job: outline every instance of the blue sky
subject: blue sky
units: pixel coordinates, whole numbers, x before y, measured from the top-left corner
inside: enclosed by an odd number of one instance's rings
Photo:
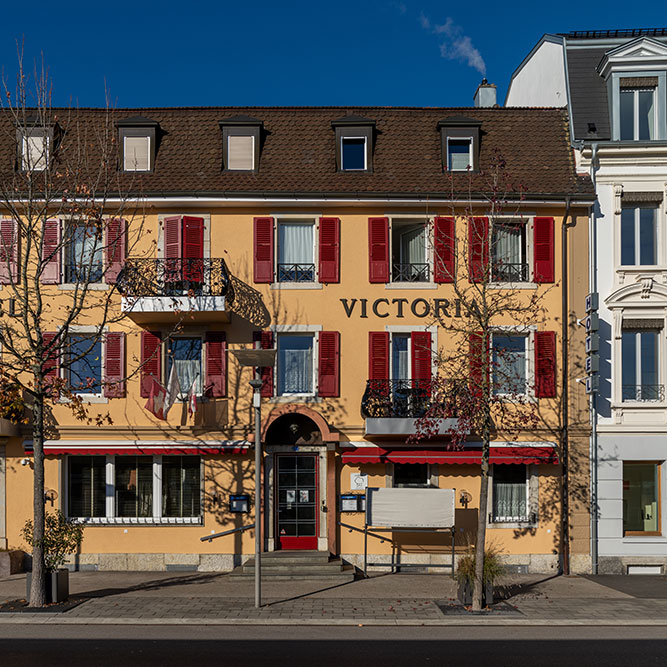
[[[483,73],[497,85],[501,102],[511,73],[543,33],[585,29],[664,27],[667,17],[662,3],[629,3],[611,0],[604,3],[560,2],[446,2],[431,0],[338,0],[334,2],[292,1],[214,2],[165,0],[159,3],[119,0],[113,3],[82,2],[44,3],[38,0],[27,5],[6,2],[0,33],[0,64],[11,85],[16,75],[16,40],[24,41],[25,60],[31,70],[42,52],[53,83],[54,105],[104,106],[106,84],[114,106],[318,105],[377,105],[454,106],[469,105]]]

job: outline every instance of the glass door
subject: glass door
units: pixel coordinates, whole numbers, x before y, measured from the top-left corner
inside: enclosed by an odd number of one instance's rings
[[[317,550],[318,502],[317,454],[290,454],[288,455],[276,455],[277,479],[277,533],[276,545],[278,549],[294,549]]]

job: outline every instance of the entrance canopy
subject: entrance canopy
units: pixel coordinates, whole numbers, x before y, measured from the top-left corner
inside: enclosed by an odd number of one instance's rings
[[[376,447],[358,447],[351,451],[344,452],[342,456],[343,463],[381,463],[385,462],[400,463],[462,464],[481,464],[481,448],[475,448],[456,450],[434,449],[386,448]],[[555,448],[548,446],[511,446],[495,447],[490,448],[490,464],[555,464],[559,463]]]

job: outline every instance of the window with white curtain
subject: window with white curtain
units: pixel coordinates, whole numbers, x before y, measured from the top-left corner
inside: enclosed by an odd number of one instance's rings
[[[69,283],[86,282],[101,282],[103,274],[103,257],[104,241],[102,228],[92,223],[77,221],[69,221],[66,226],[65,251],[65,282]]]
[[[280,333],[277,338],[277,387],[278,395],[303,394],[313,394],[313,350],[314,338],[313,334],[296,334]]]
[[[392,280],[396,282],[429,282],[430,272],[428,253],[428,224],[424,221],[412,221],[392,220],[391,242],[392,246]]]
[[[513,334],[493,333],[492,338],[493,391],[495,395],[523,395],[527,393],[527,356],[528,336],[521,334]]]
[[[526,255],[526,226],[523,222],[509,221],[494,222],[492,236],[492,278],[494,282],[520,282],[529,280],[528,265]]]
[[[492,512],[493,522],[512,522],[528,520],[529,511],[527,466],[517,464],[493,465]]]
[[[278,222],[277,257],[277,273],[279,282],[311,282],[315,281],[314,234],[315,226],[314,221],[291,221],[287,220]]]
[[[202,339],[198,337],[177,337],[169,340],[167,354],[167,383],[171,372],[172,365],[174,365],[182,396],[188,395],[194,384],[195,395],[202,395]]]

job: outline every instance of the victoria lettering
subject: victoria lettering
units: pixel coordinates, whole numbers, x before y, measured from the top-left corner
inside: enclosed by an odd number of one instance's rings
[[[384,319],[393,315],[397,318],[404,318],[407,310],[416,318],[425,318],[432,315],[436,318],[447,317],[462,318],[462,306],[459,299],[451,300],[443,298],[437,298],[431,301],[423,298],[418,298],[411,300],[404,298],[395,298],[390,300],[386,298],[381,298],[370,301],[366,299],[348,299],[342,298],[341,300],[347,319],[356,314],[359,318],[368,318],[369,310],[376,317]],[[470,308],[475,309],[477,305],[473,302]]]

